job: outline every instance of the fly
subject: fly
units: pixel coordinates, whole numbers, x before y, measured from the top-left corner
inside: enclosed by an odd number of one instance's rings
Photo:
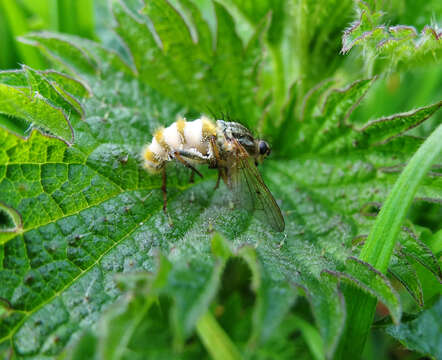
[[[276,231],[283,231],[285,227],[284,219],[280,209],[268,188],[265,184],[256,166],[264,160],[270,153],[271,149],[266,141],[254,138],[250,131],[240,123],[221,120],[214,122],[203,115],[200,119],[190,121],[180,118],[170,126],[156,131],[151,143],[145,146],[142,151],[145,169],[152,173],[162,173],[163,210],[167,212],[167,196],[165,163],[175,160],[192,170],[192,180],[195,173],[202,178],[202,175],[195,166],[203,164],[208,164],[209,168],[218,170],[218,178],[214,189],[218,188],[221,178],[229,189],[233,191],[236,199],[247,209],[253,211]]]

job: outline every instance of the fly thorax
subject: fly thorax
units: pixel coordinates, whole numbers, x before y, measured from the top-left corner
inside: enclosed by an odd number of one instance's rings
[[[225,147],[225,151],[232,151],[232,142],[234,138],[251,156],[256,156],[256,146],[255,141],[253,136],[248,129],[241,124],[236,122],[228,122],[221,120],[217,120],[217,126],[221,133],[222,132],[227,143],[224,147]]]

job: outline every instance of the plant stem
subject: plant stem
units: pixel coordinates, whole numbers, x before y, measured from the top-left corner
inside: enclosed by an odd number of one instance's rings
[[[369,263],[381,272],[386,273],[400,229],[420,183],[424,178],[433,163],[440,155],[442,151],[442,124],[430,135],[413,156],[397,180],[381,209],[360,254],[360,259]],[[350,286],[345,286],[344,291],[347,304],[347,319],[346,330],[342,338],[336,357],[340,359],[347,359],[358,358],[361,353],[374,316],[377,300],[373,297],[368,295],[357,288]]]
[[[294,315],[294,319],[297,325],[297,327],[300,331],[309,349],[314,360],[324,360],[325,358],[323,341],[320,335],[318,330],[311,324],[300,317]]]
[[[270,51],[272,56],[275,78],[275,94],[277,109],[281,108],[284,102],[285,98],[285,79],[284,64],[283,60],[280,46],[276,45],[269,44]]]
[[[242,358],[237,348],[209,311],[207,311],[198,321],[197,326],[196,326],[198,335],[207,350],[213,359],[218,360],[234,360]]]

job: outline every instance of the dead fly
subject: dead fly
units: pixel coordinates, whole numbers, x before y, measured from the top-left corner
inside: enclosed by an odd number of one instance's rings
[[[247,209],[256,211],[275,231],[283,231],[285,226],[282,214],[276,202],[263,180],[256,166],[270,153],[270,147],[265,141],[255,139],[247,128],[238,123],[219,120],[215,123],[208,118],[204,116],[199,119],[188,122],[181,118],[167,128],[162,128],[155,133],[152,142],[143,148],[142,153],[145,168],[152,173],[162,172],[163,182],[162,188],[164,200],[163,208],[166,212],[167,202],[165,163],[174,159],[189,168],[202,178],[202,174],[194,166],[207,163],[210,169],[218,169],[218,177],[215,189],[219,186],[220,178],[224,181],[228,188],[234,191],[235,198]]]

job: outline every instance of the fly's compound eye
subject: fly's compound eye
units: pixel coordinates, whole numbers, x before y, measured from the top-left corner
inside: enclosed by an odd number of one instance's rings
[[[259,146],[259,151],[260,155],[269,155],[271,150],[267,142],[261,140],[259,143],[258,148]]]

